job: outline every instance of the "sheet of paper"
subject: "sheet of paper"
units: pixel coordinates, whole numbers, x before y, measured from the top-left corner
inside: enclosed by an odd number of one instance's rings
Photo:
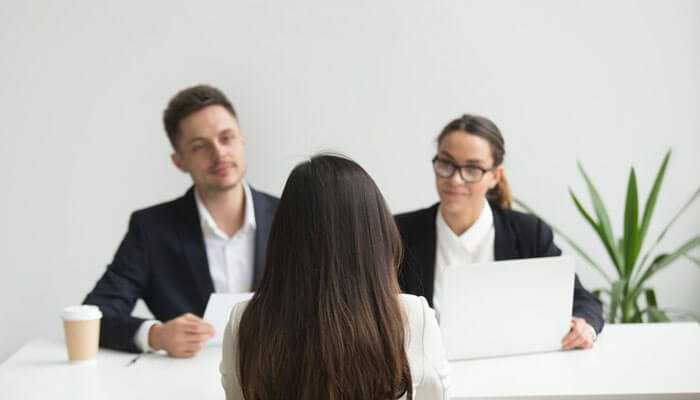
[[[213,325],[215,332],[215,336],[207,344],[214,345],[221,346],[223,339],[222,333],[223,333],[229,320],[230,313],[235,304],[248,300],[254,295],[250,292],[246,293],[238,293],[234,294],[222,293],[214,293],[210,296],[203,319]]]

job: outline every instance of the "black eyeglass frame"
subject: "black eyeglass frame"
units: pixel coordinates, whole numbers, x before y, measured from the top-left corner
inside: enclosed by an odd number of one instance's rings
[[[433,169],[436,175],[442,178],[448,179],[452,177],[456,171],[459,171],[459,175],[463,182],[468,183],[477,183],[481,181],[486,173],[491,172],[497,169],[499,167],[496,165],[487,169],[481,167],[477,165],[470,164],[466,165],[459,165],[451,161],[443,159],[436,155],[432,160]],[[448,176],[444,176],[439,173],[436,168],[436,163],[439,162],[450,165],[452,167],[452,171]],[[468,168],[480,171],[481,173],[478,179],[474,180],[469,180],[463,175],[467,173],[463,171]]]

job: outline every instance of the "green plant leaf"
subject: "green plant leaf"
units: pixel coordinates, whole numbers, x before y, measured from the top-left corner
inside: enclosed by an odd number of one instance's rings
[[[639,233],[639,241],[641,246],[646,236],[654,211],[660,190],[671,154],[671,149],[669,149],[666,154],[658,171],[654,183],[645,203],[645,207]]]
[[[656,297],[654,289],[648,288],[644,290],[646,301],[647,307],[657,307],[657,304]]]
[[[605,280],[608,284],[612,284],[613,280],[597,262],[595,261],[579,246],[567,235],[557,227],[549,222],[544,218],[536,213],[532,208],[519,199],[515,198],[513,201],[517,206],[529,213],[535,215],[552,228],[553,231],[560,237],[577,253],[582,257],[584,261],[594,268]]]
[[[641,310],[637,309],[635,314],[632,319],[632,320],[642,322],[642,317],[647,311],[647,309]]]
[[[635,323],[643,323],[642,314],[636,306],[634,309],[635,313],[634,313],[632,318],[630,318],[628,322]]]
[[[661,309],[655,306],[651,307],[638,311],[636,315],[635,314],[635,319],[639,318],[639,322],[642,322],[641,318],[643,315],[647,315],[647,320],[652,323],[663,322],[670,322],[671,320],[667,313],[666,309]]]
[[[656,307],[649,307],[646,311],[647,314],[650,322],[669,322],[671,321],[667,314],[663,311],[659,309]]]
[[[599,224],[594,221],[590,215],[585,209],[582,205],[573,191],[570,188],[569,191],[570,195],[576,207],[579,212],[589,224],[593,229],[598,236],[613,261],[613,265],[615,268],[619,276],[623,276],[623,272],[620,265],[616,263],[614,258],[615,250],[611,249],[607,242],[604,234]]]
[[[624,257],[625,247],[625,243],[624,238],[619,238],[617,242],[617,249],[620,254]]]
[[[641,291],[643,286],[652,276],[665,268],[679,258],[683,256],[696,247],[700,246],[700,234],[685,243],[673,252],[657,256],[643,274],[636,284],[632,295],[636,297]]]
[[[622,302],[622,294],[625,283],[625,279],[621,279],[616,281],[612,284],[611,293],[611,300],[609,305],[608,316],[608,322],[612,323],[616,323],[618,309]]]
[[[597,234],[599,230],[599,226],[582,205],[575,194],[571,188],[569,188],[569,193],[576,207],[579,212],[594,230],[595,230]]]
[[[622,317],[621,322],[626,323],[634,323],[643,322],[640,314],[640,309],[638,305],[638,296],[633,296],[628,292],[628,288],[629,282],[625,278],[620,301],[621,302],[620,306],[622,313]]]
[[[624,275],[624,268],[621,255],[619,253],[615,245],[615,239],[608,214],[603,202],[594,185],[586,173],[581,163],[579,161],[578,166],[579,170],[586,182],[596,215],[598,219],[598,233],[610,256],[612,261],[616,266],[620,274]]]
[[[625,205],[623,242],[624,268],[624,276],[629,278],[633,271],[640,248],[638,220],[638,197],[636,175],[633,167],[630,172],[627,188],[627,193]]]
[[[686,202],[665,227],[657,238],[653,244],[647,251],[642,259],[640,263],[640,268],[638,268],[634,276],[633,282],[636,281],[637,285],[642,278],[637,279],[643,268],[646,264],[647,260],[658,245],[665,236],[668,231],[671,227],[678,219],[690,206],[700,195],[700,185]]]
[[[606,294],[610,295],[610,290],[603,288],[599,288],[592,290],[591,293],[594,296],[600,301],[602,302],[603,300],[603,295]]]

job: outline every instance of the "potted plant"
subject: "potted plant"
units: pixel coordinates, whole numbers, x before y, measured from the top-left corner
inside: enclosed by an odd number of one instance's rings
[[[647,197],[643,211],[640,216],[639,200],[636,175],[633,166],[630,171],[627,187],[622,235],[615,236],[606,207],[595,186],[579,161],[578,168],[585,181],[593,206],[594,214],[590,214],[570,187],[569,194],[575,206],[583,218],[592,228],[604,247],[609,258],[609,262],[614,269],[614,278],[608,274],[602,264],[596,261],[567,235],[555,226],[550,224],[555,233],[565,240],[580,257],[607,281],[607,287],[597,289],[592,292],[606,305],[607,321],[611,323],[657,322],[670,321],[668,310],[658,306],[654,289],[650,285],[650,279],[680,258],[685,257],[700,267],[700,259],[691,255],[690,251],[700,245],[700,235],[696,235],[689,240],[670,252],[654,253],[670,228],[700,195],[700,186],[696,189],[641,257],[643,245],[645,241],[671,154],[670,149],[666,154],[656,176],[653,186]],[[529,213],[538,214],[517,198],[514,203]]]

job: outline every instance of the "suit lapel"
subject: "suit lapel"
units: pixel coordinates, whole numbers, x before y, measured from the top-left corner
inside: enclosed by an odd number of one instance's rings
[[[491,202],[492,213],[493,211],[494,231],[495,236],[494,241],[494,257],[496,261],[515,259],[520,257],[517,237],[510,224],[506,212],[495,204]]]
[[[435,270],[436,239],[434,227],[430,237],[426,236],[425,240],[417,244],[416,245],[415,249],[417,256],[420,261],[419,264],[422,269],[422,279],[417,283],[423,286],[423,291],[428,302],[431,307],[433,303],[434,288]]]
[[[415,262],[410,264],[414,268],[417,275],[415,293],[422,293],[432,308],[433,303],[435,270],[436,242],[436,228],[435,221],[439,203],[425,210],[421,215],[420,220],[415,224],[418,228],[415,232],[416,236],[413,238],[412,243],[409,247]]]
[[[254,254],[254,279],[253,290],[257,290],[263,275],[265,264],[268,238],[273,217],[272,206],[265,196],[255,190],[251,186],[251,191],[256,223]]]
[[[183,248],[185,256],[203,305],[205,306],[210,294],[214,292],[214,287],[209,268],[199,216],[195,201],[193,187],[191,187],[181,199],[179,207],[180,215],[178,227],[178,232]]]

